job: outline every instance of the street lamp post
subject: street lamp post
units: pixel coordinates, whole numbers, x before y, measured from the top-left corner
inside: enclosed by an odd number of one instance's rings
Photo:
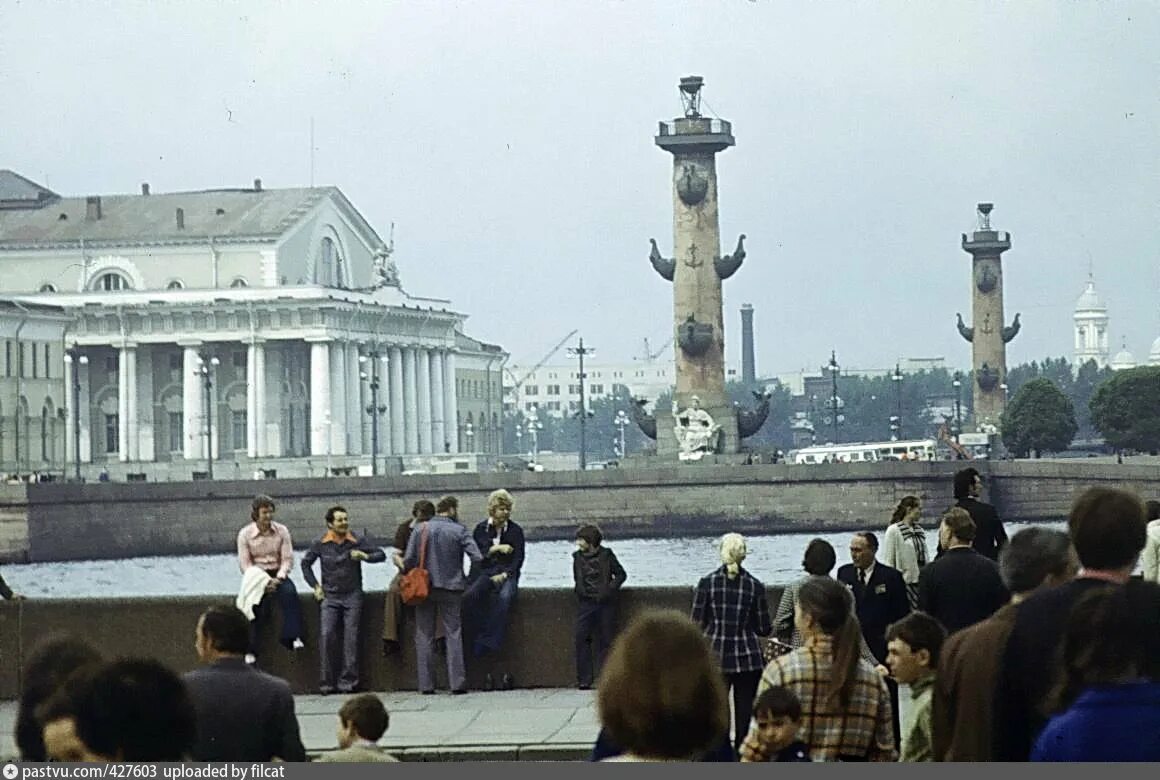
[[[533,464],[538,462],[538,432],[543,429],[543,423],[539,420],[538,413],[538,405],[534,405],[530,411],[527,426],[527,430],[529,437],[529,442],[531,449],[531,460]]]
[[[87,355],[82,354],[76,343],[65,352],[65,361],[72,365],[73,381],[72,387],[73,401],[73,418],[74,426],[73,437],[74,441],[75,479],[79,482],[81,478],[81,446],[80,423],[81,418],[80,397],[82,387],[80,377],[80,366],[87,365],[89,361]]]
[[[378,475],[377,460],[379,449],[379,417],[388,410],[386,405],[379,402],[379,392],[381,388],[381,383],[379,370],[380,364],[387,361],[387,356],[378,352],[376,347],[365,354],[359,355],[359,362],[365,367],[369,362],[370,372],[369,376],[365,370],[360,371],[360,378],[365,381],[369,380],[369,388],[371,396],[371,401],[365,409],[366,413],[371,417],[372,476]]]
[[[896,363],[896,367],[894,372],[891,377],[896,389],[897,415],[891,419],[892,440],[901,440],[903,436],[902,419],[903,421],[902,408],[902,386],[903,376],[900,370],[900,365]]]
[[[595,350],[584,346],[583,338],[581,336],[577,347],[568,347],[568,354],[579,357],[579,405],[580,433],[579,464],[581,472],[586,470],[586,427],[587,413],[585,399],[585,382],[584,359],[585,355],[593,354]]]
[[[962,376],[961,372],[956,371],[952,382],[955,392],[955,417],[956,421],[955,430],[955,441],[957,445],[960,441],[961,425],[961,380]]]
[[[618,457],[622,459],[625,455],[626,450],[625,435],[626,426],[630,423],[630,418],[623,410],[619,410],[616,415],[613,422],[619,429],[619,452]]]
[[[838,443],[838,433],[839,417],[838,413],[840,400],[837,391],[837,378],[840,368],[839,364],[836,360],[836,352],[832,351],[831,358],[828,365],[831,375],[832,385],[831,406],[834,443]]]
[[[212,481],[214,477],[213,435],[212,431],[213,405],[212,391],[213,387],[213,371],[220,363],[218,356],[210,356],[204,352],[200,352],[198,356],[198,367],[194,374],[202,379],[205,400],[204,404],[205,424],[204,430],[207,466],[207,478]]]

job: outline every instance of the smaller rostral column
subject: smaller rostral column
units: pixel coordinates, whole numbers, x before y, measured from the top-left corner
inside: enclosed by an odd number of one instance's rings
[[[715,154],[735,144],[729,121],[704,117],[700,109],[703,78],[692,75],[679,80],[684,117],[660,122],[655,144],[673,155],[673,225],[674,257],[665,259],[653,239],[650,260],[655,270],[673,285],[676,386],[672,410],[658,409],[650,419],[637,418],[645,432],[657,439],[657,454],[662,457],[678,456],[682,460],[698,460],[707,453],[738,453],[741,439],[759,429],[768,412],[768,399],[761,398],[757,412],[741,411],[729,400],[725,389],[722,283],[739,269],[745,256],[742,234],[732,255],[721,256],[718,216],[718,193]]]
[[[1006,346],[1020,331],[1020,314],[1016,314],[1011,326],[1004,326],[1002,253],[1011,248],[1010,233],[994,230],[990,225],[991,203],[979,203],[977,207],[978,229],[969,237],[962,234],[962,249],[972,255],[972,327],[965,326],[961,314],[957,314],[957,327],[962,337],[972,344],[974,381],[973,386],[974,425],[977,431],[996,432],[1006,403],[1003,386],[1007,380]]]

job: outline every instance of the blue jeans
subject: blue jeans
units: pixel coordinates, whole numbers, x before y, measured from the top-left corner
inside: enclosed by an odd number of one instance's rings
[[[359,686],[359,630],[363,598],[361,590],[345,594],[329,594],[324,597],[320,609],[320,661],[321,665],[320,688],[324,691],[352,692]],[[341,665],[341,672],[336,674]]]
[[[474,639],[473,644],[473,655],[477,658],[500,649],[505,638],[509,612],[517,597],[519,576],[510,577],[497,587],[490,579],[490,575],[482,573],[469,586],[464,595],[463,606],[463,619]]]
[[[271,621],[276,601],[282,614],[282,622],[279,643],[290,650],[295,639],[302,639],[304,634],[304,621],[296,587],[292,581],[288,578],[279,584],[273,593],[266,593],[255,609],[255,617],[251,624],[251,634],[250,649],[252,654],[257,655],[259,639],[264,626]]]

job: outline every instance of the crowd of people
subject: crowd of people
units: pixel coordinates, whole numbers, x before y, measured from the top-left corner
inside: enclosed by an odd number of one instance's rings
[[[939,516],[937,553],[929,557],[920,499],[903,496],[882,534],[862,530],[851,537],[848,563],[836,569],[838,554],[826,540],[813,539],[803,553],[804,578],[785,587],[773,611],[763,581],[745,568],[746,540],[733,532],[720,539],[720,565],[697,582],[689,614],[645,608],[618,634],[616,602],[628,575],[595,524],[578,528],[572,558],[576,602],[574,652],[577,688],[596,688],[601,728],[593,760],[770,761],[1160,761],[1160,587],[1155,569],[1160,543],[1160,504],[1119,489],[1092,487],[1076,499],[1065,532],[1030,527],[1008,538],[994,508],[980,500],[983,479],[973,468],[955,476],[955,503]],[[291,653],[308,648],[301,603],[290,575],[294,564],[293,542],[269,496],[257,496],[236,541],[241,582],[236,603],[205,609],[193,630],[200,668],[181,676],[151,659],[108,659],[76,636],[49,637],[28,658],[16,729],[17,744],[24,761],[306,761],[290,685],[259,667],[260,640],[279,616],[278,642]],[[467,693],[466,659],[501,652],[518,592],[526,545],[510,493],[499,489],[488,496],[486,517],[470,528],[460,522],[456,497],[417,501],[387,550],[354,535],[344,506],[327,509],[324,529],[298,563],[320,609],[319,692],[348,694],[335,725],[338,747],[326,761],[393,761],[377,744],[390,723],[380,698],[361,689],[357,651],[363,600],[362,565],[391,561],[397,572],[388,590],[382,643],[387,658],[402,652],[405,579],[424,571],[425,596],[412,600],[418,691],[436,693],[436,660],[443,655],[451,695]],[[484,688],[515,688],[510,670]],[[1130,576],[1143,556],[1144,580]],[[19,598],[0,579],[4,597]]]

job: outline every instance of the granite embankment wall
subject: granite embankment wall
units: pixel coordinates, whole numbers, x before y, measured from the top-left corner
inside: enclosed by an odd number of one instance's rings
[[[18,698],[22,689],[21,669],[35,644],[53,633],[68,632],[83,637],[109,656],[154,657],[181,673],[197,666],[193,634],[199,613],[213,603],[232,603],[232,596],[188,598],[43,600],[0,603],[0,699]],[[571,687],[576,684],[573,633],[576,600],[571,590],[522,589],[511,614],[510,630],[503,650],[497,656],[475,661],[467,652],[469,688],[480,689],[488,672],[498,680],[505,671],[513,674],[519,687]],[[415,690],[416,680],[413,621],[409,614],[403,630],[403,654],[384,659],[381,655],[384,592],[367,593],[360,636],[362,685],[370,691]],[[319,608],[311,595],[301,597],[307,624],[307,648],[293,653],[276,644],[272,626],[263,635],[259,662],[264,669],[288,680],[296,693],[316,693],[319,679],[318,628]],[[620,625],[642,608],[675,608],[688,615],[692,601],[692,588],[632,588],[626,584],[619,606]],[[769,586],[767,593],[772,615],[782,592],[780,587]],[[446,668],[441,658],[436,663],[440,688],[447,689]]]
[[[581,522],[597,522],[610,537],[656,537],[722,533],[729,529],[750,534],[884,526],[898,500],[910,492],[923,499],[931,515],[950,503],[952,476],[963,462],[812,465],[710,465],[652,469],[362,478],[277,479],[261,482],[118,483],[3,485],[0,489],[0,561],[64,561],[156,555],[194,555],[233,550],[239,527],[249,519],[249,502],[256,492],[270,493],[278,502],[277,519],[289,527],[298,547],[320,533],[327,506],[345,504],[355,530],[366,530],[379,542],[390,543],[399,519],[406,517],[414,500],[452,493],[459,497],[459,518],[470,524],[484,517],[487,493],[504,486],[515,494],[515,515],[531,539],[569,539]],[[1076,493],[1093,484],[1124,486],[1146,497],[1160,496],[1160,467],[1150,458],[1142,464],[1095,464],[1082,461],[977,462],[987,481],[987,495],[1006,521],[1064,520]]]
[[[0,487],[0,560],[46,561],[228,552],[234,549],[237,529],[248,520],[250,499],[257,492],[269,493],[278,501],[277,519],[289,527],[298,546],[321,533],[326,508],[339,502],[350,510],[353,525],[386,545],[415,500],[451,493],[460,497],[460,518],[470,525],[484,516],[486,496],[494,488],[507,487],[516,499],[515,515],[531,539],[569,539],[579,524],[596,521],[610,538],[708,535],[733,530],[749,533],[883,528],[899,498],[910,493],[920,496],[932,515],[951,503],[951,477],[963,462],[891,463],[879,464],[691,466],[575,472],[528,472],[394,477],[168,483],[37,484]],[[1129,488],[1145,497],[1160,496],[1160,470],[1152,459],[1143,464],[1094,464],[1083,461],[976,462],[987,481],[987,497],[1006,521],[1043,521],[1064,519],[1077,492],[1096,483]]]

